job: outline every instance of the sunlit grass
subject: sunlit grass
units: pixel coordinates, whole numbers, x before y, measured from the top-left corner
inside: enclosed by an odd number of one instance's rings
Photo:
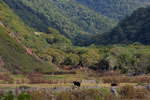
[[[74,84],[70,83],[63,84],[65,83],[61,83],[59,84],[0,84],[0,88],[16,88],[22,86],[26,86],[34,88],[47,88],[62,87],[70,87]],[[98,84],[92,84],[88,83],[90,84],[86,83],[87,84],[83,83],[85,84],[81,84],[81,88],[89,87],[90,88],[95,88],[97,85],[97,88],[111,88],[111,85],[109,84],[102,84],[104,83]],[[118,87],[120,87],[124,86],[129,85],[133,86],[137,84],[138,83],[122,83],[118,85],[120,86]]]

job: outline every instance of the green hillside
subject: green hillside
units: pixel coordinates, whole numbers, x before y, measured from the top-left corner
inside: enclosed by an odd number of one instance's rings
[[[42,67],[43,72],[45,69],[45,71],[47,70],[52,71],[52,70],[51,66],[47,64],[43,64],[41,63],[33,57],[27,54],[27,53],[24,47],[19,43],[18,42],[16,39],[11,37],[7,31],[7,29],[2,27],[1,25],[0,27],[0,55],[4,63],[4,64],[3,68],[8,70],[12,72],[17,72],[15,71],[24,72],[30,72],[35,71],[35,70],[40,68],[41,69]]]
[[[94,44],[98,45],[103,44],[103,45],[114,44],[130,44],[136,42],[138,42],[142,44],[149,45],[150,43],[150,11],[150,7],[146,7],[148,8],[140,8],[137,10],[133,12],[134,13],[119,22],[117,26],[111,31],[100,35],[98,34],[99,35],[85,36],[80,36],[81,40],[77,42],[79,42],[82,45],[87,45]],[[83,41],[84,40],[86,41]]]
[[[22,71],[35,71],[35,70],[47,72],[54,71],[56,67],[56,65],[59,65],[62,59],[62,62],[66,56],[65,52],[66,52],[72,48],[72,44],[70,40],[69,40],[58,32],[57,30],[49,27],[47,30],[47,33],[41,32],[36,31],[35,29],[31,28],[24,23],[20,17],[19,17],[1,0],[0,1],[0,21],[5,27],[5,29],[3,29],[8,36],[11,40],[9,44],[11,45],[11,42],[13,46],[13,42],[11,41],[15,41],[16,44],[20,46],[19,47],[24,45],[27,48],[29,48],[29,53],[31,49],[33,53],[33,55],[31,56],[27,55],[26,51],[25,49],[23,54],[23,52],[15,51],[17,53],[9,52],[13,48],[9,47],[7,49],[7,43],[3,44],[3,52],[6,52],[0,54],[5,58],[6,56],[6,62],[9,65],[5,64],[7,69],[13,71],[16,69],[17,69],[16,66],[20,68],[17,68]],[[16,37],[17,39],[10,37],[8,33],[13,33]],[[1,41],[6,41],[5,38],[1,38]],[[40,60],[40,61],[36,59],[35,58],[41,59]],[[11,65],[12,62],[15,65]],[[14,61],[12,60],[14,57]],[[4,34],[2,33],[1,33],[2,35]],[[17,55],[19,56],[14,56]],[[6,45],[6,49],[5,47]],[[25,55],[25,59],[24,57]],[[22,60],[21,58],[22,56]]]
[[[141,8],[136,11],[130,16],[121,21],[117,27],[113,29],[109,36],[108,36],[109,38],[108,43],[126,43],[126,44],[135,42],[139,42],[143,44],[150,44],[150,7],[146,7],[148,8]]]
[[[74,42],[76,41],[74,37],[79,36],[83,34],[99,34],[103,32],[105,32],[113,28],[116,24],[116,22],[112,20],[107,17],[102,15],[99,13],[95,12],[87,7],[79,3],[74,0],[68,0],[70,1],[62,0],[31,0],[33,1],[29,0],[4,0],[9,6],[10,8],[14,10],[14,12],[22,18],[24,22],[30,26],[35,28],[37,30],[42,31],[46,31],[47,33],[47,29],[48,27],[52,27],[58,30],[59,30],[60,33],[63,34]]]
[[[113,19],[118,20],[119,20],[130,14],[135,10],[140,7],[147,6],[150,2],[149,0],[76,0],[79,2],[87,6],[91,9],[95,11],[100,13],[101,14],[105,16],[107,16]]]
[[[67,38],[71,40],[74,45],[80,45],[78,46],[85,45],[89,45],[94,42],[99,42],[96,44],[104,43],[103,38],[103,36],[99,35],[105,32],[108,32],[113,28],[115,27],[117,22],[122,19],[129,15],[135,10],[141,7],[145,7],[149,4],[149,0],[68,0],[70,1],[62,0],[44,0],[46,1],[38,0],[4,0],[5,3],[23,20],[25,24],[37,30],[35,31],[48,32],[48,27],[51,27],[58,30],[61,34],[65,35]],[[91,40],[91,36],[96,38],[95,40]]]
[[[0,1],[0,20],[1,24],[0,29],[0,55],[2,58],[5,64],[4,68],[10,71],[14,72],[16,70],[23,72],[21,71],[34,71],[38,69],[41,69],[41,71],[53,71],[54,68],[52,64],[47,62],[42,63],[34,57],[28,54],[27,54],[26,50],[23,45],[27,46],[28,48],[32,48],[32,49],[34,52],[34,48],[43,48],[49,45],[46,41],[39,40],[37,36],[34,33],[34,29],[27,27],[20,18],[13,13],[5,3],[1,0]],[[14,33],[14,34],[17,38],[17,39],[10,36],[9,33]],[[4,27],[2,27],[3,25],[4,23]],[[19,40],[20,42],[17,41]]]

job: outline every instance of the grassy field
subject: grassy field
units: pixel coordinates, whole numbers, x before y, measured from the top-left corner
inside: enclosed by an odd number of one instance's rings
[[[18,89],[23,86],[24,86],[34,90],[23,93],[13,96],[14,99],[9,99],[12,100],[21,100],[17,98],[24,95],[24,97],[29,95],[30,99],[24,99],[27,100],[138,100],[136,99],[143,100],[149,100],[150,98],[150,92],[146,87],[149,81],[148,81],[150,76],[148,75],[133,76],[133,77],[122,75],[115,75],[117,74],[112,75],[108,74],[102,75],[97,75],[95,78],[95,73],[91,72],[86,72],[76,71],[76,74],[70,74],[54,75],[36,74],[38,73],[31,75],[20,75],[22,74],[17,75],[13,75],[10,73],[0,73],[0,78],[2,82],[0,84],[0,89],[4,90],[8,91],[6,90],[14,89],[14,90]],[[115,82],[119,85],[115,88],[117,95],[115,93],[111,92],[112,88],[111,83]],[[81,82],[81,86],[80,88],[76,87],[73,86],[75,85],[71,82],[73,81],[77,81]],[[14,81],[11,83],[7,83],[7,80],[4,78],[8,78],[12,80]],[[4,94],[6,95],[2,95],[4,99],[11,95],[6,93]],[[94,82],[89,81],[92,80],[94,80]],[[0,91],[0,95],[1,97],[1,93]],[[31,82],[34,81],[34,83]],[[3,77],[6,76],[8,77]]]
[[[17,88],[21,86],[26,86],[34,88],[46,88],[61,87],[70,87],[74,84],[68,83],[64,84],[60,83],[62,84],[0,84],[0,88]],[[95,85],[97,84],[93,84],[87,83],[85,85],[85,83],[81,85],[81,88],[86,87],[87,87],[87,86],[91,88],[96,86],[100,88],[111,88],[111,85],[107,83],[107,84],[102,83]],[[133,86],[137,84],[138,83],[122,83],[118,85],[120,86],[118,87],[122,87],[128,85],[129,85]]]
[[[141,83],[142,80],[146,80],[146,81],[143,81],[143,83],[147,83],[146,82],[150,77],[148,76],[130,77],[126,76],[100,76],[96,78],[95,78],[94,74],[92,77],[91,73],[77,71],[77,73],[76,74],[72,74],[54,75],[40,75],[42,74],[36,75],[38,74],[29,76],[18,74],[20,75],[16,75],[0,73],[0,88],[16,88],[22,86],[36,87],[41,88],[45,88],[62,87],[70,87],[74,84],[71,82],[75,81],[79,81],[81,83],[81,87],[94,87],[105,88],[103,87],[109,88],[111,87],[111,83],[118,83],[118,86],[121,87],[127,85],[131,85],[133,86],[138,84]],[[5,78],[9,78],[13,80],[13,82],[8,84],[7,80],[5,80]],[[31,83],[31,82],[34,78],[37,79],[34,83]],[[42,81],[39,83],[38,83],[41,79]],[[133,79],[136,80],[134,83]],[[92,82],[89,81],[93,80],[92,81]],[[3,77],[6,76],[8,77]],[[84,81],[85,79],[85,83]],[[138,81],[139,79],[139,83]]]
[[[6,92],[4,96],[0,95],[0,97],[5,98],[1,100],[149,100],[150,98],[150,91],[144,88],[135,88],[131,85],[135,85],[133,84],[121,84],[121,87],[117,88],[116,87],[117,94],[116,94],[112,92],[111,93],[111,89],[109,85],[105,84],[103,87],[99,88],[81,88],[83,87],[72,90],[68,90],[54,91],[53,90],[47,91],[49,87],[51,87],[55,85],[50,85],[42,84],[38,85],[40,84],[30,85],[28,83],[28,86],[42,87],[41,89],[35,90],[28,92],[22,92],[21,94],[13,95],[8,94],[7,96]],[[11,89],[14,86],[14,88],[18,87],[18,85],[14,85],[16,84],[13,85],[2,85],[2,88],[5,89],[10,89],[9,86],[11,86]],[[19,99],[20,95],[23,98],[21,99]],[[11,99],[5,99],[9,97],[11,97]],[[66,85],[68,86],[70,85],[68,84]],[[102,85],[104,84],[100,84],[98,85]],[[66,86],[65,85],[61,85],[64,86]],[[109,86],[107,87],[105,87],[105,86]],[[22,99],[24,98],[26,98],[26,99]],[[1,89],[1,84],[0,87]],[[35,87],[31,87],[33,88]],[[44,88],[44,91],[43,89]]]

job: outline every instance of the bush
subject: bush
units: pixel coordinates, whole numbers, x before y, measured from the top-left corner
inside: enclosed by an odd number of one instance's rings
[[[65,66],[66,65],[70,65],[76,67],[79,63],[80,59],[78,55],[74,54],[70,53],[72,54],[68,54],[64,61]]]

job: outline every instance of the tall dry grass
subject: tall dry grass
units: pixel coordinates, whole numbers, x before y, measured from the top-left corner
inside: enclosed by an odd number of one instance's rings
[[[103,77],[102,79],[104,83],[150,83],[150,76],[146,75],[135,76],[131,77],[130,76],[126,76],[120,75],[122,76],[111,76]]]
[[[8,73],[1,73],[0,76],[0,80],[6,81],[8,84],[12,84],[14,82],[13,77],[12,79]]]
[[[103,95],[103,92],[98,91],[100,90],[91,89],[87,89],[85,90],[81,90],[67,91],[63,91],[55,93],[47,93],[49,94],[42,92],[38,91],[30,93],[32,97],[31,100],[116,100],[114,96],[110,93]]]
[[[119,99],[122,99],[125,100],[123,99],[128,100],[149,100],[150,98],[150,91],[149,91],[145,88],[134,88],[133,86],[127,85],[120,88],[120,94],[121,98]]]

